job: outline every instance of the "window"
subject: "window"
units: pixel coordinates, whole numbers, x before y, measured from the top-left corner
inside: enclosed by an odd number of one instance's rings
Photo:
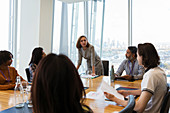
[[[68,37],[61,37],[63,38],[67,40],[68,40],[68,55],[75,65],[77,65],[78,53],[78,51],[76,47],[77,39],[82,35],[86,35],[89,40],[90,43],[93,43],[97,52],[100,52],[100,44],[101,34],[100,34],[96,32],[101,32],[101,30],[102,24],[101,26],[102,20],[102,9],[99,9],[102,8],[102,2],[99,3],[101,4],[96,4],[99,2],[89,1],[87,2],[80,2],[69,4],[67,4],[68,19],[66,20],[68,23]],[[60,41],[61,21],[61,13],[65,13],[66,12],[62,12],[62,2],[56,1],[55,2],[54,21],[53,47],[53,52],[58,53],[59,53]],[[90,29],[90,33],[88,34],[92,33],[91,34],[89,38],[85,32],[85,13],[86,7],[88,10],[87,15],[88,17],[86,18],[87,20],[88,27],[89,27],[87,32],[89,32],[89,28]],[[84,60],[83,59],[81,67],[79,70],[81,71],[86,69],[87,68]],[[96,20],[99,23],[101,24],[96,24]],[[86,3],[89,5],[85,6],[85,4]],[[99,5],[99,8],[96,7]],[[90,24],[91,26],[91,27],[89,26]]]
[[[1,16],[0,21],[0,50],[9,50],[9,44],[8,46],[9,40],[9,33],[10,27],[9,29],[10,23],[9,24],[10,19],[9,21],[10,17],[9,15],[10,9],[10,1],[8,0],[1,0],[0,3],[0,12]]]
[[[109,61],[110,68],[113,64],[116,71],[120,64],[125,58],[125,54],[128,44],[128,1],[126,0],[120,0],[122,1],[114,0],[106,0],[105,5],[105,12],[104,25],[103,42],[102,55],[102,59],[106,60],[110,60]]]
[[[68,17],[69,33],[69,37],[68,35],[69,43],[69,55],[70,59],[74,62],[75,65],[77,65],[78,53],[78,51],[76,47],[77,39],[80,37],[78,36],[84,35],[84,2],[78,2],[80,3],[75,3],[70,5],[69,3],[68,8],[68,13],[69,17]]]
[[[55,53],[59,53],[60,41],[60,35],[61,21],[61,16],[62,2],[60,2],[56,0],[55,0],[55,3],[54,8],[55,6],[54,10],[55,8],[54,13],[54,23],[53,27],[54,25],[53,34],[53,50],[51,50]]]
[[[19,63],[20,49],[20,24],[21,10],[21,0],[17,0],[17,21],[16,19],[17,23],[17,32],[16,30],[17,34],[17,37],[15,38],[17,41],[16,40],[17,44],[17,46],[15,42],[15,48],[16,47],[18,48],[15,49],[17,54],[15,56],[17,57],[15,59],[16,63],[15,61],[16,69],[19,70]]]
[[[170,32],[170,9],[168,5],[170,2],[170,0],[160,1],[162,0],[149,0],[151,1],[143,0],[133,1],[132,6],[128,4],[127,0],[116,1],[118,0],[112,0],[100,1],[92,0],[85,2],[76,2],[78,3],[67,4],[68,11],[68,19],[66,20],[68,23],[68,37],[62,37],[68,39],[68,55],[75,65],[77,65],[77,54],[76,43],[79,36],[87,33],[88,40],[91,44],[95,46],[95,50],[102,60],[109,60],[110,68],[113,64],[116,71],[120,64],[125,58],[125,55],[128,45],[133,45],[137,46],[138,43],[148,42],[152,42],[156,47],[159,53],[161,60],[161,64],[160,66],[167,70],[170,70],[170,47],[168,38],[170,37],[169,30]],[[62,2],[56,1],[55,6],[54,26],[53,49],[54,52],[59,53],[60,37],[61,20],[61,16]],[[128,21],[128,12],[131,12],[132,9],[132,18],[131,14]],[[104,18],[103,17],[103,10],[105,7]],[[86,64],[83,64],[84,68],[83,69],[84,71]],[[88,28],[87,30],[85,24],[87,24]],[[104,19],[104,23],[102,23],[102,19]],[[132,29],[127,30],[132,26]],[[133,0],[128,0],[131,2]],[[130,36],[128,40],[128,35]]]
[[[78,57],[76,45],[77,40],[79,36],[84,34],[84,2],[81,2],[77,3],[67,4],[67,7],[68,17],[66,21],[68,22],[68,37],[61,37],[63,38],[67,40],[68,40],[68,55],[69,57],[73,62],[76,66],[77,64],[77,57]],[[59,53],[60,43],[61,22],[61,14],[63,13],[62,10],[62,2],[58,1],[55,1],[54,19],[54,23],[53,40],[53,52],[58,53]]]
[[[17,27],[16,22],[17,24],[17,10],[18,6],[17,8],[18,2],[21,0],[15,1],[17,0],[1,0],[0,3],[0,12],[1,16],[0,21],[0,50],[7,50],[14,54],[14,59],[18,59],[16,57],[16,53],[17,45],[16,47],[17,37],[16,33],[17,31]],[[13,64],[11,65],[16,66],[16,62],[15,61],[17,60],[14,60]]]
[[[133,10],[132,16],[133,20],[132,25],[133,25],[132,30],[132,39],[133,45],[136,45],[137,47],[137,44],[142,43],[148,42],[153,43],[157,50],[161,60],[161,65],[159,66],[163,68],[167,71],[168,70],[170,70],[170,41],[169,39],[170,35],[169,30],[170,32],[170,8],[169,3],[170,5],[170,0],[160,1],[162,0],[136,0],[138,1],[133,1]],[[154,6],[153,4],[154,2]]]
[[[91,17],[90,22],[90,39],[91,39],[90,41],[93,46],[94,44],[95,50],[100,57],[100,53],[101,39],[102,26],[103,28],[102,24],[103,8],[103,2],[92,1],[91,4],[92,8],[91,6],[89,10],[90,10],[89,18],[90,17]]]

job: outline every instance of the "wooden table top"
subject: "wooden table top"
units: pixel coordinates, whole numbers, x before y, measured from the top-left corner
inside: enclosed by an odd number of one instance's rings
[[[91,91],[97,91],[100,87],[102,80],[104,80],[112,86],[116,88],[120,87],[124,87],[139,88],[140,90],[141,86],[141,80],[137,80],[133,82],[125,81],[117,81],[117,80],[111,83],[110,80],[109,76],[100,76],[100,77],[93,79],[82,79],[84,86],[88,87],[89,85],[89,89],[86,89],[86,94]],[[94,99],[90,99],[86,98],[85,104],[89,106],[94,112],[95,113],[115,113],[121,111],[124,107],[121,106],[116,104],[115,102],[110,101],[106,101]]]
[[[102,80],[104,80],[112,86],[116,88],[121,87],[125,87],[140,88],[141,80],[133,81],[135,82],[121,81],[116,81],[112,83],[110,83],[109,78],[108,76],[102,76],[92,79],[86,79],[82,78],[82,81],[85,87],[89,87],[90,88],[86,89],[86,94],[91,91],[97,91],[100,87]],[[86,98],[85,103],[87,105],[95,112],[93,113],[112,113],[117,112],[123,109],[124,107],[118,105],[114,102],[109,101],[105,101],[94,99],[90,99]],[[6,109],[10,108],[14,106],[14,91],[12,90],[0,90],[0,111],[2,111]]]

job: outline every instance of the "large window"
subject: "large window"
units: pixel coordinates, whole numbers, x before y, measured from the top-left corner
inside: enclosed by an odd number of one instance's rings
[[[170,9],[169,4],[170,0],[163,0],[165,1],[157,0],[139,0],[135,1],[129,0],[120,0],[122,1],[114,0],[92,0],[90,1],[67,4],[67,12],[62,12],[62,2],[56,1],[55,5],[54,26],[53,48],[53,52],[59,53],[60,42],[61,38],[67,40],[68,44],[68,55],[75,65],[77,64],[77,54],[76,43],[79,36],[84,34],[88,37],[88,41],[94,46],[97,53],[101,58],[103,60],[109,60],[110,68],[113,64],[116,71],[120,64],[125,58],[125,54],[128,46],[133,45],[137,46],[138,43],[149,42],[153,43],[156,47],[159,53],[161,60],[161,66],[166,70],[170,70],[170,40],[167,39],[170,37]],[[60,37],[61,28],[61,24],[62,19],[61,17],[62,13],[67,13],[68,18],[64,21],[68,23],[68,37]],[[87,64],[83,64],[84,68],[82,69],[84,70]]]
[[[68,54],[69,58],[73,61],[76,66],[77,63],[77,53],[76,44],[77,40],[80,35],[84,35],[84,2],[75,3],[67,4],[66,3],[65,9],[67,6],[67,10],[65,11],[62,10],[63,6],[62,7],[62,2],[55,0],[54,20],[53,40],[53,52],[58,53],[60,53],[60,42],[61,38],[64,38],[61,40],[68,40],[65,42],[68,42]],[[61,24],[63,20],[62,15],[62,13],[67,13],[68,19],[67,17],[65,21],[68,23],[68,33],[67,31],[68,37],[62,37],[61,36]],[[83,68],[85,67],[83,66],[82,66]],[[64,28],[63,30],[65,30]]]
[[[126,0],[106,0],[105,6],[104,27],[103,42],[102,55],[102,59],[107,60],[109,60],[110,68],[112,64],[113,65],[116,70],[120,64],[125,58],[125,54],[128,44],[128,1]]]
[[[62,6],[62,2],[58,1],[55,0],[54,20],[53,41],[53,52],[60,53],[60,42],[61,38],[65,39],[63,40],[68,40],[68,55],[75,65],[77,65],[78,53],[78,51],[76,47],[76,43],[79,36],[84,35],[86,35],[88,39],[89,43],[93,44],[95,47],[95,49],[100,56],[100,47],[101,33],[98,32],[101,32],[102,24],[102,2],[93,1],[83,2],[82,2],[67,4],[67,10],[66,12],[61,10],[63,8]],[[68,13],[68,17],[65,22],[69,23],[68,24],[68,37],[63,37],[62,38],[60,34],[61,30],[61,24],[59,24],[63,22],[62,13]],[[87,69],[85,61],[83,59],[81,68],[79,70],[81,71]],[[85,28],[86,25],[89,28]]]
[[[59,53],[60,41],[60,36],[61,22],[61,14],[62,2],[60,2],[56,0],[55,3],[54,7],[55,5],[54,10],[55,8],[54,13],[54,25],[53,25],[54,27],[53,30],[54,28],[53,33],[53,52],[58,53]]]
[[[17,35],[16,40],[17,40],[15,44],[15,47],[18,47],[16,49],[16,53],[18,53],[14,56],[16,56],[15,61],[16,59],[16,65],[15,65],[18,71],[19,69],[19,64],[20,50],[20,23],[21,17],[20,19],[21,15],[21,0],[17,0],[17,32],[16,30],[17,34],[16,37]],[[17,44],[17,45],[16,46],[16,44]]]
[[[87,36],[89,42],[94,46],[97,53],[103,60],[109,60],[109,64],[114,65],[116,69],[117,69],[120,63],[124,58],[125,60],[125,54],[128,44],[128,1],[124,0],[123,2],[121,1],[107,0],[106,3],[103,1],[93,1],[93,0],[86,2],[82,2],[70,4],[67,4],[68,12],[68,45],[68,50],[69,56],[76,66],[77,62],[77,58],[78,56],[77,54],[76,43],[79,36],[84,34]],[[58,1],[55,1],[54,27],[53,47],[53,51],[57,53],[59,53],[60,37],[60,33],[61,13],[62,3]],[[80,67],[83,67],[82,71],[83,70],[87,67],[85,63]],[[85,29],[85,22],[88,26],[88,29]],[[105,5],[105,12],[103,12],[104,8],[104,3]],[[104,19],[104,23],[102,23],[103,19]],[[85,31],[89,33],[85,34]],[[87,11],[87,14],[84,12]],[[88,19],[88,21],[86,20],[84,19]],[[104,26],[104,30],[103,32],[103,28]],[[61,38],[65,38],[67,37],[63,37]],[[102,40],[100,40],[103,39],[103,43]],[[102,44],[102,49],[101,47]],[[103,17],[104,14],[104,18]]]
[[[96,2],[92,1],[94,2],[89,3],[91,6],[89,13],[89,17],[91,17],[90,22],[90,39],[91,39],[90,41],[93,46],[94,44],[95,50],[100,57],[100,53],[101,39],[101,33],[103,32],[102,29],[102,24],[103,8],[103,2],[98,2],[94,1]]]
[[[76,44],[78,37],[84,34],[84,2],[80,2],[80,3],[69,4],[68,7],[68,20],[69,30],[68,28],[69,33],[68,37],[69,43],[69,56],[71,59],[75,64],[76,66],[77,64],[77,56],[78,51],[76,47]]]
[[[14,59],[18,59],[17,58],[17,54],[16,52],[17,46],[17,16],[18,2],[19,4],[20,0],[0,0],[0,12],[1,16],[0,21],[0,50],[6,50],[10,51],[14,55]],[[14,60],[13,64],[11,65],[16,66],[16,60]]]
[[[10,15],[9,17],[10,5],[10,1],[8,0],[0,0],[0,12],[1,16],[0,21],[0,50],[8,50],[9,48],[8,44],[9,40],[9,29],[10,31],[9,26],[9,21]]]
[[[148,42],[153,43],[157,50],[161,60],[161,64],[160,66],[166,70],[170,70],[170,39],[169,41],[170,33],[170,9],[169,3],[170,5],[170,0],[164,0],[166,1],[158,0],[135,0],[137,1],[133,1],[133,8],[132,18],[133,22],[132,23],[133,27],[132,32],[133,45],[138,45],[136,44],[141,43]]]

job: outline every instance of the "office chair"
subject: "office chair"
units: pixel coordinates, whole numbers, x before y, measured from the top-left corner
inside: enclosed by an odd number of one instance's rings
[[[160,113],[168,113],[169,112],[170,104],[170,90],[168,84],[167,85],[167,92],[164,97],[162,104]]]
[[[27,77],[29,83],[30,81],[30,75],[29,68],[26,68],[25,70]]]
[[[105,76],[109,76],[109,61],[107,60],[102,60],[104,70],[104,74]]]
[[[133,113],[134,111],[133,110],[135,106],[135,100],[133,95],[129,95],[128,105],[122,110],[118,113]]]

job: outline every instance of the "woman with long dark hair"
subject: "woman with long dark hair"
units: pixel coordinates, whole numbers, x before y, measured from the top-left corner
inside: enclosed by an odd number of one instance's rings
[[[142,65],[145,69],[145,74],[143,75],[143,79],[141,83],[141,90],[132,90],[127,91],[123,90],[118,92],[120,93],[126,97],[128,95],[140,95],[138,102],[137,100],[134,109],[136,111],[139,113],[160,113],[161,107],[162,102],[165,95],[167,91],[167,85],[166,87],[167,80],[165,72],[159,67],[158,66],[160,63],[160,59],[156,50],[152,43],[146,43],[142,44],[138,44],[137,58],[139,65]],[[105,91],[105,96],[111,100],[114,101],[119,104],[125,106],[127,105],[127,101],[121,100],[117,98],[113,95],[106,92]]]
[[[43,50],[43,48],[39,47],[38,47],[33,50],[31,60],[29,64],[30,78],[31,83],[33,78],[33,77],[38,64],[42,58],[46,56],[46,55]]]
[[[78,70],[81,64],[82,60],[82,58],[85,58],[87,60],[87,64],[88,70],[92,71],[92,75],[103,75],[104,73],[103,66],[102,62],[100,58],[97,54],[94,49],[94,46],[89,44],[88,40],[87,40],[86,36],[80,36],[77,42],[76,46],[78,50],[78,61],[77,70]]]
[[[64,55],[49,54],[44,58],[39,63],[34,76],[32,85],[31,94],[32,101],[33,105],[33,111],[36,113],[90,113],[92,112],[89,107],[85,106],[83,103],[84,100],[83,95],[85,98],[85,91],[79,75],[74,65],[68,57]],[[85,111],[84,107],[85,108],[87,109]]]

